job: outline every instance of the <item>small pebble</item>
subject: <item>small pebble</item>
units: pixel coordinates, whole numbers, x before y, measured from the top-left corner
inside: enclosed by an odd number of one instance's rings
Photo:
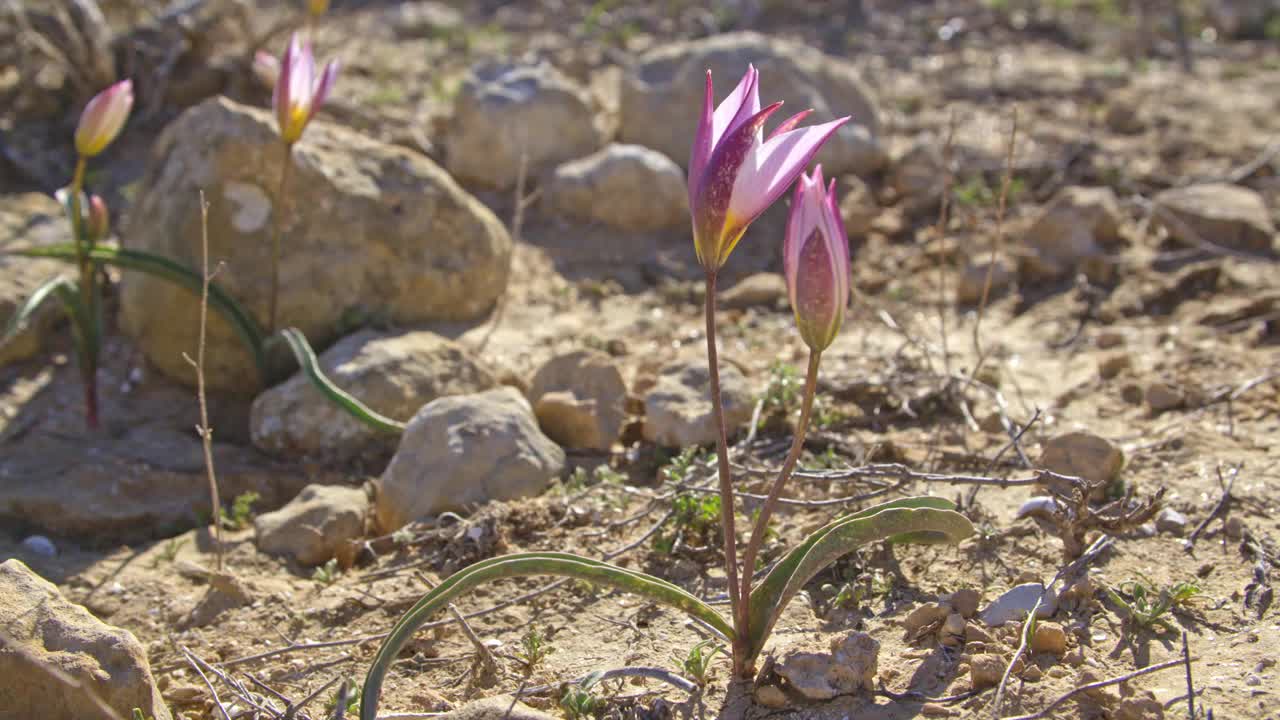
[[[921,713],[927,717],[947,717],[952,715],[952,711],[948,708],[942,705],[935,703],[926,703],[921,708]]]
[[[1239,539],[1244,536],[1245,528],[1243,521],[1237,516],[1232,516],[1226,521],[1224,531],[1227,537],[1233,539]]]
[[[1245,684],[1252,687],[1261,685],[1262,681],[1261,677],[1255,673],[1250,673],[1246,675]]]
[[[42,535],[33,535],[26,538],[21,542],[21,546],[27,551],[35,555],[43,557],[53,557],[57,555],[57,549],[53,542],[47,537]]]

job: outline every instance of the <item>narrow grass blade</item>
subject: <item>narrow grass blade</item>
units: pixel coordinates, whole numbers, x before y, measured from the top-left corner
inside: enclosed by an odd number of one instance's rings
[[[199,273],[165,257],[141,251],[105,246],[96,246],[88,253],[93,262],[110,264],[124,269],[142,272],[173,283],[197,295],[202,291],[203,279]],[[263,348],[263,331],[249,312],[216,284],[209,283],[209,304],[227,319],[250,350],[263,382],[269,384],[272,378]],[[74,263],[78,260],[74,244],[66,243],[16,249],[8,252],[24,257],[56,259]]]
[[[364,424],[376,430],[392,434],[401,434],[406,427],[405,423],[389,418],[369,408],[359,400],[335,385],[323,372],[320,367],[314,351],[301,331],[295,328],[288,328],[281,331],[302,370],[314,386],[318,389],[333,403]]]
[[[729,638],[734,636],[733,629],[719,613],[691,594],[668,582],[607,563],[564,553],[535,553],[509,555],[478,562],[454,574],[420,599],[392,629],[377,652],[364,684],[361,696],[361,720],[375,720],[384,677],[401,650],[417,629],[424,624],[435,611],[443,608],[456,597],[469,591],[479,585],[496,579],[536,575],[550,575],[574,578],[645,596],[651,600],[677,608],[706,623]]]
[[[837,520],[815,532],[778,562],[766,577],[752,592],[750,625],[747,637],[751,660],[757,656],[782,610],[811,578],[841,557],[866,543],[882,540],[893,542],[958,542],[975,533],[969,520],[954,510],[954,504],[940,498],[922,497],[897,500],[881,504]]]
[[[47,280],[36,288],[23,304],[15,309],[0,337],[0,347],[5,345],[26,328],[34,314],[50,296],[56,296],[60,287],[74,287],[74,282],[63,276],[57,276]]]

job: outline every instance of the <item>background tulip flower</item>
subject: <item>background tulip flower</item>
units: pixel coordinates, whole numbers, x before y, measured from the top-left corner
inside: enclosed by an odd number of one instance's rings
[[[295,33],[280,63],[279,77],[274,87],[273,102],[281,135],[285,142],[291,145],[299,140],[307,124],[323,104],[335,80],[339,65],[336,60],[328,62],[320,76],[316,77],[316,65],[310,43],[303,44]]]
[[[85,158],[96,156],[114,140],[124,125],[130,113],[134,99],[131,80],[126,79],[110,86],[91,99],[83,111],[75,135],[75,144],[78,154]]]
[[[820,352],[830,345],[840,328],[850,292],[849,278],[850,264],[847,238],[836,202],[833,179],[829,187],[824,187],[821,166],[817,166],[811,178],[802,174],[797,182],[784,241],[784,267],[790,300],[802,338],[814,352]]]
[[[707,71],[703,109],[689,163],[689,197],[696,251],[701,264],[711,273],[720,268],[749,225],[783,194],[832,133],[851,118],[845,117],[820,125],[803,128],[796,127],[811,111],[804,111],[786,120],[766,138],[763,133],[764,122],[783,104],[779,101],[761,110],[758,89],[758,70],[751,65],[734,91],[713,110],[714,95],[711,73]]]
[[[267,88],[274,89],[278,80],[280,72],[280,62],[278,58],[264,51],[256,51],[252,68],[257,79]]]

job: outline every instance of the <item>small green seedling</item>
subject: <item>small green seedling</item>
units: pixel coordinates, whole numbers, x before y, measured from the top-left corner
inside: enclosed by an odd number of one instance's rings
[[[253,505],[262,498],[258,492],[248,491],[235,497],[230,512],[225,509],[220,510],[223,526],[231,530],[242,530],[249,526],[253,519]]]
[[[591,717],[600,707],[602,703],[599,697],[593,693],[591,689],[597,681],[597,677],[593,676],[584,680],[580,683],[574,682],[568,684],[560,701],[560,706],[570,720],[581,720]]]
[[[1131,580],[1123,583],[1116,589],[1106,588],[1107,596],[1125,612],[1127,621],[1140,628],[1148,629],[1157,628],[1164,632],[1175,633],[1177,629],[1163,616],[1173,608],[1187,605],[1203,591],[1194,581],[1179,581],[1157,591],[1154,583],[1142,575],[1139,580]],[[1126,600],[1125,595],[1132,599]]]
[[[768,412],[779,411],[787,413],[799,407],[804,379],[795,366],[778,361],[771,365],[769,369],[769,382],[766,388],[763,399],[764,411]]]
[[[312,578],[315,582],[325,586],[333,585],[341,574],[336,557],[332,558],[322,565],[316,568],[313,573]]]
[[[328,700],[326,704],[326,717],[332,717],[342,699],[345,690],[344,716],[354,717],[359,711],[361,695],[361,687],[353,679],[346,679]]]
[[[713,640],[708,639],[694,645],[683,659],[677,656],[673,658],[684,675],[694,681],[700,687],[705,687],[710,676],[711,667],[717,656],[724,648]]]
[[[156,569],[162,562],[171,564],[175,561],[180,549],[187,541],[185,538],[174,537],[167,541],[162,547],[158,555],[152,561],[152,567]]]
[[[535,627],[530,627],[521,638],[520,647],[515,653],[517,658],[525,667],[528,672],[533,672],[542,661],[556,650],[550,644],[548,636]]]

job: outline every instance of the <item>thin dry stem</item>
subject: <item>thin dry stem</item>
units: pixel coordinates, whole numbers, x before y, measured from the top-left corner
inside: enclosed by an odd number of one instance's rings
[[[1036,720],[1052,716],[1052,712],[1069,699],[1079,694],[1129,681],[1141,676],[1181,665],[1191,661],[1180,656],[1179,657],[1125,674],[1120,676],[1080,686],[1058,697],[1040,711],[1024,715],[1005,717],[1000,720]]]
[[[944,180],[936,229],[936,236],[939,243],[943,243],[945,251],[945,241],[949,217],[951,197],[955,180],[952,168],[954,139],[957,123],[956,113],[953,109],[949,117],[947,134],[943,149]],[[951,375],[950,364],[950,355],[948,346],[947,311],[948,306],[947,289],[947,260],[943,256],[938,263],[939,300],[938,305],[940,338],[944,367],[947,375]]]
[[[750,602],[751,584],[756,558],[763,544],[771,515],[778,502],[782,489],[790,478],[801,453],[811,414],[821,356],[821,352],[810,349],[805,385],[803,391],[801,413],[790,450],[760,510],[744,554],[742,587],[740,594],[744,616],[750,617]]]
[[[509,230],[512,246],[506,267],[508,279],[510,277],[514,263],[516,249],[520,243],[526,209],[539,197],[540,189],[526,195],[526,188],[528,169],[528,156],[526,152],[521,154],[521,158],[516,181],[513,212]],[[507,301],[508,293],[504,292],[497,300],[489,327],[475,348],[476,353],[482,352],[502,322]]]
[[[716,272],[709,269],[706,273],[705,292],[705,310],[707,353],[711,397],[717,432],[718,473],[726,574],[734,623],[739,635],[744,636],[748,621],[743,612],[743,604],[738,574],[734,504],[728,449],[727,433],[724,421],[716,342]],[[735,675],[741,677],[750,670],[745,667],[745,646],[741,637],[734,640],[732,655]]]
[[[275,231],[273,235],[271,262],[271,284],[270,289],[268,334],[273,334],[277,326],[279,275],[279,270],[282,238],[288,205],[287,187],[292,165],[292,143],[284,143],[284,160],[277,200],[279,206],[275,224]]]
[[[208,204],[202,190],[200,196],[201,209],[202,289],[199,318],[199,330],[196,360],[187,359],[195,368],[197,379],[197,393],[201,423],[196,429],[201,438],[207,477],[210,492],[212,521],[214,526],[215,568],[220,573],[224,566],[224,551],[220,512],[221,507],[212,449],[212,429],[209,424],[208,417],[204,367],[206,339],[209,286],[212,276],[209,271],[208,244]]]
[[[1011,128],[1007,144],[997,210],[995,232],[992,240],[989,260],[975,319],[973,334],[973,343],[977,359],[970,376],[975,378],[985,359],[985,354],[981,345],[980,328],[989,300],[996,262],[1000,251],[1003,247],[1008,198],[1012,182],[1013,161],[1018,130],[1018,110],[1015,105],[1012,111]]]

